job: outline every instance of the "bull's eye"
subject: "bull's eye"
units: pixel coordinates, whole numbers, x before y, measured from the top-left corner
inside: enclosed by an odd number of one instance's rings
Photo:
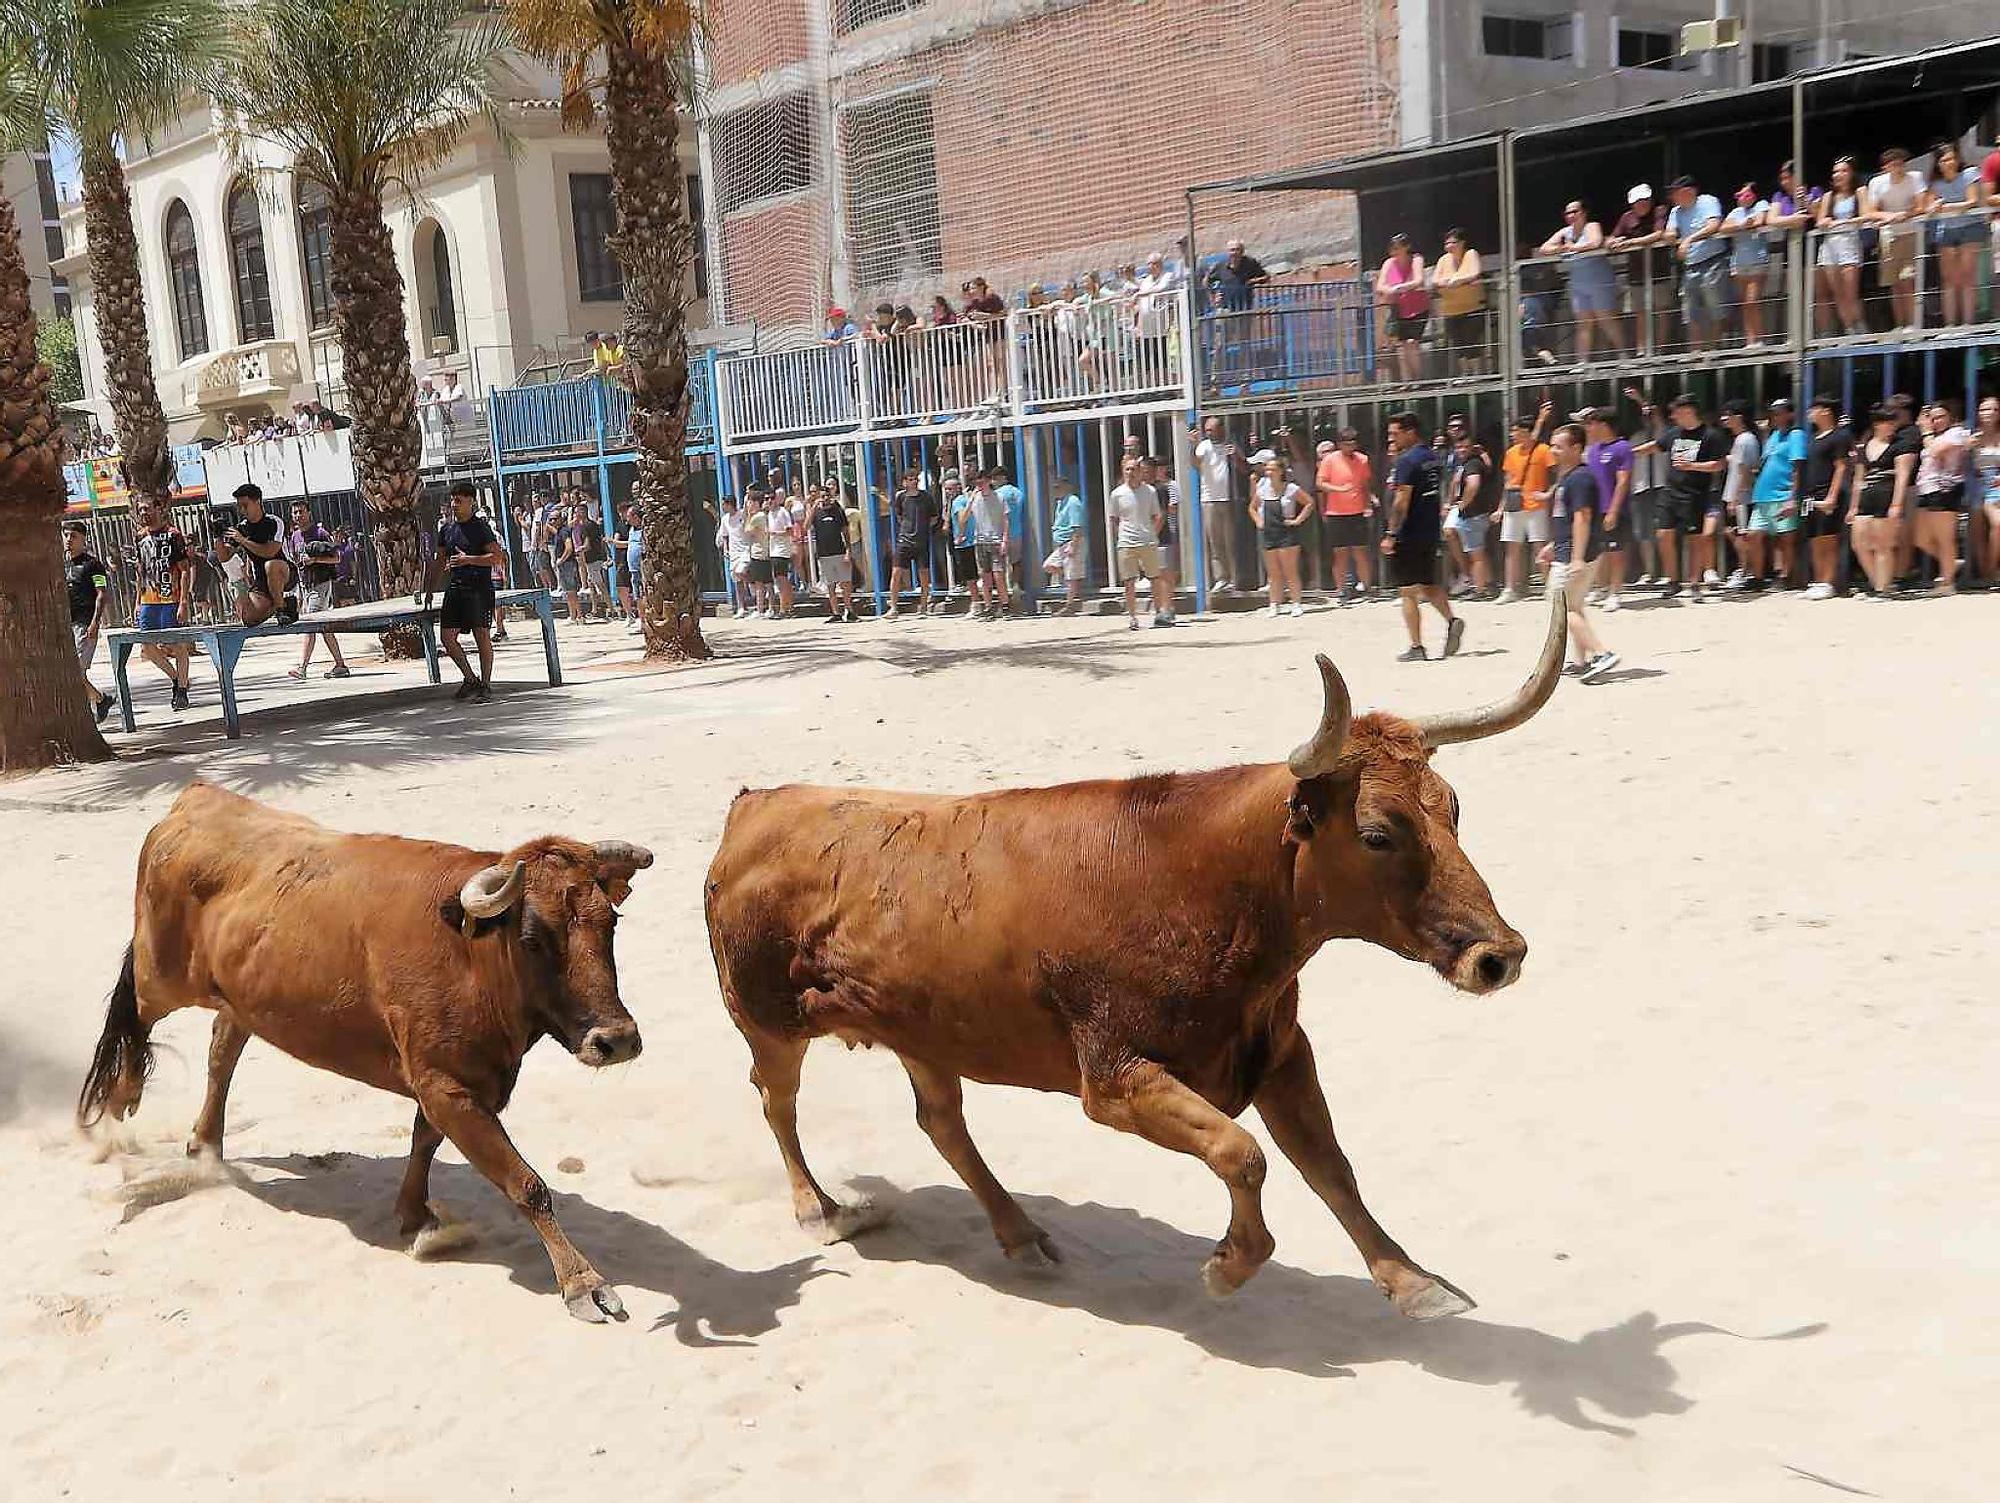
[[[1368,828],[1360,831],[1360,839],[1367,848],[1377,851],[1388,851],[1394,849],[1394,838],[1388,831],[1378,828]]]

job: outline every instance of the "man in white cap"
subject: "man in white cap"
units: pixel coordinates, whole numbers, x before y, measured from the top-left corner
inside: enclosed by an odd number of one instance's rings
[[[1658,350],[1666,345],[1674,300],[1671,263],[1668,254],[1660,248],[1668,238],[1666,207],[1655,202],[1652,185],[1640,182],[1627,191],[1628,209],[1615,224],[1606,244],[1608,250],[1641,252],[1623,259],[1623,271],[1634,319],[1632,348]],[[1647,307],[1653,314],[1652,343],[1644,344]]]

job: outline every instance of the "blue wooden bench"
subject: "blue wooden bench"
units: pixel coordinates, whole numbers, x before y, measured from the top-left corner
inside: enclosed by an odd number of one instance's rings
[[[340,607],[283,624],[270,621],[249,628],[230,621],[157,630],[119,629],[108,633],[122,724],[128,733],[136,728],[127,666],[134,650],[146,645],[173,646],[201,644],[214,668],[221,695],[226,736],[240,736],[240,720],[235,691],[235,668],[246,641],[271,636],[312,636],[324,633],[378,635],[399,627],[414,627],[421,635],[430,682],[441,683],[437,635],[438,607],[424,609],[407,600],[400,604],[381,602]],[[563,683],[549,591],[541,589],[512,589],[496,592],[498,607],[521,606],[532,608],[540,622],[550,686]]]

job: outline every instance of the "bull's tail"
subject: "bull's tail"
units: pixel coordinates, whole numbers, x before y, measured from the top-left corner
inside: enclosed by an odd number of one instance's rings
[[[133,948],[128,944],[117,983],[109,996],[103,1029],[78,1101],[77,1118],[80,1127],[92,1127],[109,1110],[114,1118],[125,1118],[135,1109],[154,1065],[153,1051],[139,1013]]]

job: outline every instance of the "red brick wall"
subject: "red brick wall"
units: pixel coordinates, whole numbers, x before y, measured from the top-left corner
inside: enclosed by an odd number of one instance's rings
[[[753,207],[726,218],[722,230],[723,255],[728,269],[728,320],[734,324],[754,320],[764,325],[820,324],[828,298],[828,266],[825,242],[827,219],[824,193],[778,200],[769,208]]]
[[[827,5],[830,0],[728,0],[710,11],[712,29],[707,51],[711,87],[720,87],[746,80],[772,68],[802,60],[809,54],[808,5]]]

